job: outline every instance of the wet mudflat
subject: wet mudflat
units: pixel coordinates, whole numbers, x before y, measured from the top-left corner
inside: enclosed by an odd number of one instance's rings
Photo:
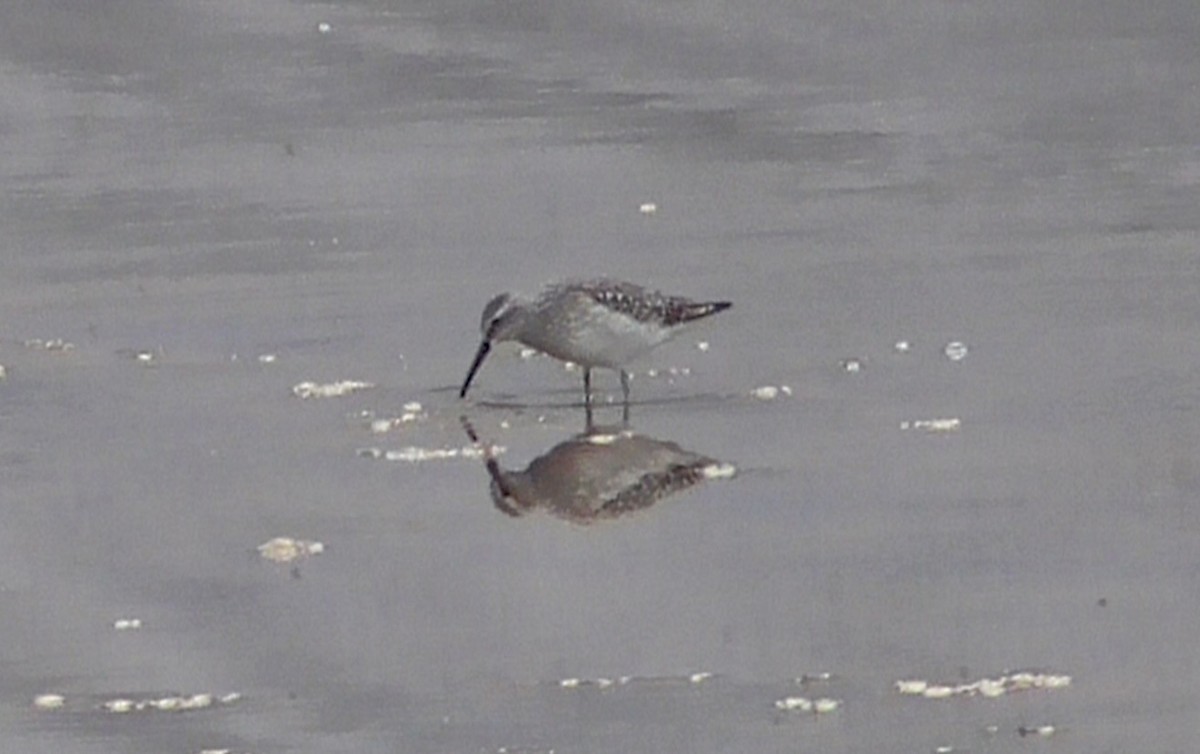
[[[1196,465],[1200,249],[1200,14],[1191,3],[898,3],[743,4],[735,10],[612,3],[195,3],[122,0],[91,8],[21,1],[0,8],[0,207],[0,732],[12,751],[96,752],[627,751],[1190,751],[1196,736],[1200,466]],[[506,345],[491,355],[464,403],[456,395],[477,344],[481,307],[500,290],[535,291],[550,278],[608,275],[735,305],[635,367],[629,423],[622,425],[617,376],[600,371],[595,426],[585,424],[579,373]]]

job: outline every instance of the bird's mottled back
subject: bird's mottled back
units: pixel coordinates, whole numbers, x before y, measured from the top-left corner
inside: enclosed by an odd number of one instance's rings
[[[705,317],[729,308],[731,302],[698,302],[682,297],[666,295],[631,283],[602,279],[598,280],[563,284],[563,290],[574,290],[584,293],[603,306],[641,322],[670,327]]]

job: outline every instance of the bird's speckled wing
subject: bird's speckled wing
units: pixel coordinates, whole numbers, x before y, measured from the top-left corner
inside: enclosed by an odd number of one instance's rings
[[[670,296],[629,283],[604,279],[564,284],[563,289],[581,292],[587,295],[599,304],[643,323],[666,327],[670,327],[705,317],[730,307],[729,302],[697,302],[682,297]]]

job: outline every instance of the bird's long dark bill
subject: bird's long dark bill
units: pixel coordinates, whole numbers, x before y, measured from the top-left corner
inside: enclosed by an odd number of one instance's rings
[[[471,365],[468,373],[460,391],[460,398],[465,398],[470,385],[475,375],[491,348],[491,342],[487,340],[482,341]]]

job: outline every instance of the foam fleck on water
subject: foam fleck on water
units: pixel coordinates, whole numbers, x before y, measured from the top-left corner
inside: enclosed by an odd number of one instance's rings
[[[775,701],[775,708],[784,711],[792,711],[809,712],[813,710],[813,705],[811,701],[804,697],[787,697]]]
[[[107,712],[119,714],[148,711],[171,712],[185,712],[206,709],[218,705],[231,705],[242,697],[236,691],[219,696],[212,693],[200,693],[136,699],[120,697],[107,700],[98,705],[100,709]]]
[[[426,420],[428,416],[420,402],[410,401],[403,405],[403,413],[397,417],[372,419],[369,425],[372,432],[378,434],[382,434],[405,425]]]
[[[759,400],[768,401],[773,400],[781,396],[792,396],[792,390],[790,386],[784,385],[779,386],[766,385],[755,388],[751,392],[751,396]]]
[[[795,683],[802,685],[807,685],[817,683],[826,683],[832,681],[834,677],[832,673],[827,671],[823,671],[812,673],[806,673],[795,679]]]
[[[918,420],[906,420],[901,422],[900,427],[901,430],[915,430],[934,433],[943,432],[953,432],[961,429],[961,419],[954,417],[952,418],[922,419]]]
[[[318,541],[305,540],[288,537],[276,537],[258,546],[257,550],[262,558],[277,563],[288,563],[307,556],[320,554],[324,552],[324,544]]]
[[[842,704],[841,700],[825,697],[814,699],[797,696],[792,696],[777,700],[774,705],[777,710],[788,712],[794,712],[811,713],[817,715],[828,714],[840,708]]]
[[[416,463],[432,461],[460,459],[468,459],[472,460],[484,458],[486,454],[485,449],[472,446],[460,447],[426,448],[415,446],[408,446],[402,448],[387,450],[375,447],[357,449],[356,454],[359,458]],[[503,446],[492,446],[491,451],[494,455],[503,454],[507,449]]]
[[[929,685],[927,681],[918,679],[903,679],[895,682],[894,686],[895,690],[902,694],[909,695],[921,695]]]
[[[75,345],[61,338],[42,339],[38,338],[23,340],[23,345],[27,348],[33,350],[39,350],[57,352],[64,352],[74,350]]]
[[[737,472],[737,467],[729,463],[716,463],[705,466],[701,471],[706,479],[728,479],[734,477]]]
[[[965,343],[958,341],[954,341],[947,344],[944,349],[944,354],[949,360],[957,362],[962,360],[968,355],[968,348]]]
[[[342,380],[337,382],[320,384],[310,381],[302,382],[292,388],[293,395],[302,399],[340,397],[375,387],[373,383],[355,380]]]
[[[56,694],[41,694],[34,698],[33,704],[35,708],[42,710],[50,710],[62,708],[65,704],[65,699],[62,695]]]
[[[928,699],[947,699],[957,697],[975,697],[996,698],[1007,694],[1033,690],[1053,690],[1066,688],[1071,685],[1071,676],[1064,674],[1045,673],[1030,671],[1019,671],[992,678],[984,678],[971,682],[955,684],[935,684],[922,679],[907,679],[896,681],[893,688],[902,695],[918,696]]]

